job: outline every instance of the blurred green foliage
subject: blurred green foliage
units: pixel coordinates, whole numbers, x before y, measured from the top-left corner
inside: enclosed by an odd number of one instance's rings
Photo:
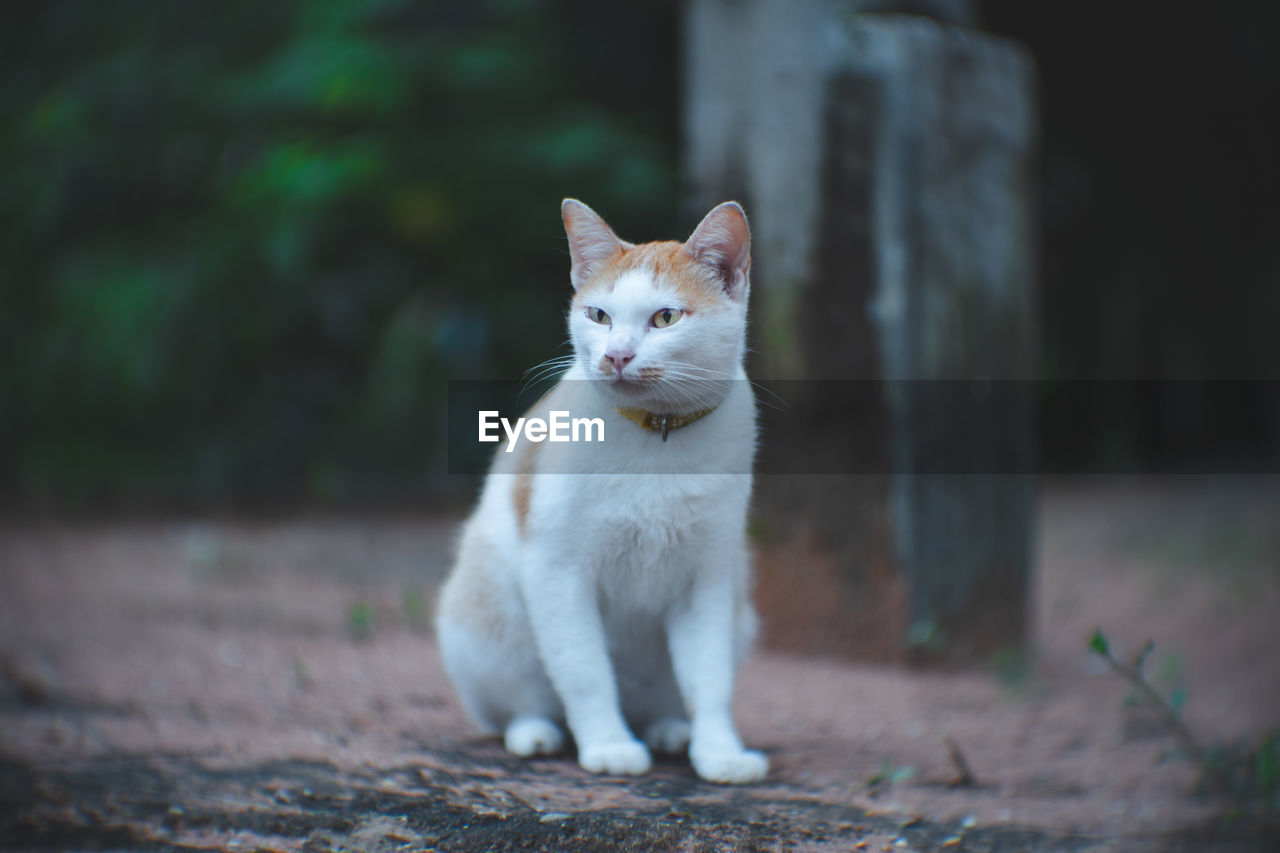
[[[444,383],[449,378],[510,377],[552,354],[562,341],[568,265],[557,207],[563,195],[580,196],[608,216],[622,234],[646,239],[671,234],[676,211],[676,9],[673,1],[624,7],[574,2],[375,0],[193,4],[157,0],[52,0],[9,10],[0,45],[6,68],[0,79],[3,229],[0,233],[0,490],[6,498],[86,506],[109,500],[200,503],[285,496],[337,501],[424,495],[441,486]]]

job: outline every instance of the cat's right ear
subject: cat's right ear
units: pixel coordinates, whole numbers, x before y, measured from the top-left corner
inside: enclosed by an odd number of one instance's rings
[[[614,233],[601,217],[579,200],[565,198],[562,203],[561,212],[568,240],[571,259],[571,280],[575,290],[580,289],[613,254],[626,246]]]

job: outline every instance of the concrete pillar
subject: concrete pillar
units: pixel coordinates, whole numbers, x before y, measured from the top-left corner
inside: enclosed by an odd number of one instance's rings
[[[765,410],[764,471],[758,511],[767,534],[760,550],[761,600],[767,635],[780,645],[819,651],[973,659],[1020,643],[1025,635],[1033,521],[1031,393],[1024,381],[1036,375],[1034,165],[1037,126],[1032,63],[1020,47],[973,30],[916,16],[863,14],[856,3],[767,0],[694,0],[688,10],[686,144],[690,208],[701,209],[730,196],[745,199],[754,231],[752,377],[803,380],[784,384],[789,411]],[[949,20],[971,21],[971,4],[959,2],[938,13]],[[859,465],[835,464],[837,445],[857,447]]]

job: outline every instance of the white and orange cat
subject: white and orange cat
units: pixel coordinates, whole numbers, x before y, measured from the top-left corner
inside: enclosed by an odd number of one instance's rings
[[[441,594],[437,624],[443,660],[469,715],[485,729],[503,734],[507,750],[522,756],[557,752],[564,744],[566,722],[584,768],[595,773],[642,774],[651,767],[651,751],[687,752],[699,777],[719,783],[746,783],[764,778],[768,764],[764,754],[744,748],[731,709],[735,672],[755,633],[745,529],[756,437],[755,402],[743,368],[751,241],[745,214],[735,202],[716,206],[686,241],[635,245],[620,240],[600,217],[580,201],[564,200],[561,209],[570,247],[573,296],[567,322],[575,353],[570,368],[530,415],[559,410],[605,422],[602,445],[518,442],[511,453],[498,452],[476,509],[463,530],[456,564]]]

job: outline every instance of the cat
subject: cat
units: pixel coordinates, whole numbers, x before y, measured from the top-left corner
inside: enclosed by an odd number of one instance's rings
[[[686,242],[635,244],[620,240],[602,218],[580,201],[565,199],[561,210],[570,248],[572,296],[568,317],[573,359],[558,383],[529,414],[561,410],[604,421],[604,443],[593,445],[524,442],[496,455],[474,513],[463,527],[455,565],[441,592],[437,616],[438,647],[468,715],[486,730],[502,733],[506,749],[519,756],[556,753],[565,745],[565,723],[575,740],[580,766],[593,773],[633,775],[649,771],[652,751],[687,754],[699,777],[724,784],[762,780],[769,765],[764,753],[744,748],[731,709],[735,673],[757,630],[751,599],[746,524],[757,432],[755,401],[744,368],[751,237],[743,208],[730,201],[711,209]]]

